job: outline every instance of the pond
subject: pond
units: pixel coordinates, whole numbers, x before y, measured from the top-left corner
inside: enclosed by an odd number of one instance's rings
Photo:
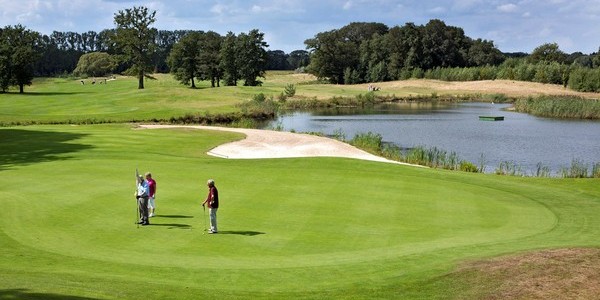
[[[370,132],[380,134],[385,142],[393,143],[403,149],[409,149],[419,146],[428,148],[435,147],[449,152],[456,152],[460,159],[467,160],[478,166],[484,165],[487,173],[494,172],[500,164],[508,162],[521,169],[522,173],[529,175],[534,174],[539,164],[549,168],[554,176],[563,168],[570,168],[574,159],[587,166],[590,173],[594,163],[600,162],[600,121],[565,120],[541,118],[508,110],[511,104],[475,103],[456,103],[452,104],[428,103],[401,103],[381,105],[367,110],[347,108],[341,109],[283,114],[265,128],[281,128],[285,131],[308,132],[318,132],[328,135],[343,133],[348,141],[357,134]],[[504,121],[479,121],[481,115],[492,116],[504,116]]]

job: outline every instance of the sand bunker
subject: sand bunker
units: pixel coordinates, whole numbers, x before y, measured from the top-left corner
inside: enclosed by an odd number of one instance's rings
[[[159,125],[140,125],[140,127],[149,129],[164,128],[193,128],[205,130],[216,130],[242,133],[246,135],[245,139],[221,145],[209,151],[208,154],[213,156],[231,159],[287,158],[294,157],[341,157],[398,164],[406,164],[399,162],[386,159],[369,153],[337,140],[329,138],[306,134],[254,129],[231,128],[210,126]]]

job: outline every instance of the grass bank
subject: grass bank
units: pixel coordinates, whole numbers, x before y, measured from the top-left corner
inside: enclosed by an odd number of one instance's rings
[[[89,79],[82,85],[79,79],[56,78],[36,78],[23,95],[13,91],[0,95],[0,126],[39,124],[87,124],[133,122],[201,123],[212,124],[247,118],[261,118],[265,115],[240,114],[240,104],[250,101],[259,93],[277,101],[288,85],[295,85],[295,95],[286,99],[284,106],[290,109],[330,106],[358,106],[371,105],[376,102],[413,101],[489,101],[500,102],[513,101],[518,98],[548,94],[566,94],[566,90],[556,86],[512,81],[444,82],[433,80],[410,80],[375,84],[381,89],[375,92],[368,92],[368,84],[348,85],[321,84],[311,75],[286,72],[268,72],[262,87],[246,87],[242,86],[211,88],[208,82],[199,82],[196,90],[180,84],[169,75],[155,74],[156,80],[148,80],[143,90],[137,90],[137,79],[128,77],[119,77],[101,84],[91,84]],[[571,92],[575,95],[587,98],[597,98],[597,94]]]

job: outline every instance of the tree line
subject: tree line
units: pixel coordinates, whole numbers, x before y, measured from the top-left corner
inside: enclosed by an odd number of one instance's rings
[[[171,72],[183,83],[187,84],[191,81],[190,74],[200,80],[211,79],[213,86],[218,86],[222,79],[225,85],[234,85],[241,79],[245,85],[259,85],[266,69],[295,69],[308,65],[308,52],[303,50],[295,51],[289,55],[279,51],[267,51],[268,44],[264,40],[264,34],[255,29],[238,35],[229,32],[225,37],[217,33],[191,30],[158,30],[151,25],[155,22],[156,11],[152,11],[145,7],[134,7],[118,11],[114,16],[115,28],[104,30],[98,33],[90,31],[84,33],[55,31],[49,35],[43,35],[19,25],[0,28],[0,91],[5,92],[9,86],[18,86],[23,93],[23,86],[30,84],[34,77],[60,76],[74,74],[80,76],[100,76],[111,72],[137,76],[139,80],[138,88],[143,88],[144,78],[153,72],[166,73]],[[196,70],[190,70],[190,60],[197,61]]]
[[[412,23],[390,28],[383,23],[351,23],[341,28],[319,33],[312,38],[304,41],[310,53],[310,63],[306,71],[320,78],[335,84],[350,84],[422,78],[457,81],[505,79],[560,84],[579,91],[600,91],[600,56],[597,52],[587,55],[580,52],[568,54],[560,50],[556,43],[547,43],[536,48],[530,53],[502,53],[491,41],[471,38],[465,35],[461,28],[446,25],[443,21],[435,19],[424,25],[418,26]]]
[[[100,76],[111,72],[137,76],[139,80],[138,88],[143,88],[144,77],[153,72],[170,73],[183,84],[195,87],[195,80],[209,80],[214,88],[223,85],[260,85],[266,70],[285,70],[300,69],[335,84],[349,84],[418,78],[454,80],[507,79],[563,84],[577,90],[588,91],[600,91],[600,57],[596,54],[586,55],[580,52],[566,54],[559,49],[557,44],[543,44],[531,53],[502,53],[491,41],[467,37],[461,28],[447,25],[441,20],[434,19],[423,25],[407,24],[390,28],[382,23],[351,23],[341,28],[319,33],[304,42],[307,50],[297,50],[287,54],[280,50],[270,51],[262,33],[256,29],[237,34],[229,32],[224,36],[212,31],[181,30],[169,31],[152,28],[156,12],[143,7],[135,7],[114,13],[115,28],[104,30],[98,33],[91,31],[81,33],[56,31],[49,35],[42,35],[19,25],[0,28],[0,90],[5,91],[11,86],[19,86],[20,92],[36,76],[57,76],[73,74],[80,76]]]

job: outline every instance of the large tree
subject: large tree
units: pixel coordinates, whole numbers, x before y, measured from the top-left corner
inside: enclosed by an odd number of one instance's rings
[[[27,29],[20,24],[15,26],[6,26],[0,30],[0,89],[5,93],[10,85],[15,85],[19,86],[19,92],[24,94],[24,85],[31,84],[34,74],[33,70],[36,61],[39,57],[38,47],[40,43],[40,34],[36,32]]]
[[[240,62],[236,59],[237,53],[237,46],[236,42],[237,36],[232,32],[228,32],[224,38],[220,52],[220,69],[223,70],[223,79],[226,86],[236,86],[239,78],[238,62]]]
[[[219,65],[220,61],[220,52],[223,39],[217,32],[209,31],[202,36],[200,43],[199,67],[202,75],[202,79],[211,81],[211,87],[220,86],[220,80],[223,75],[223,72]]]
[[[305,41],[306,46],[311,52],[311,60],[308,70],[313,74],[320,78],[326,78],[332,83],[340,84],[347,83],[355,83],[364,80],[363,68],[359,65],[360,61],[360,45],[371,40],[374,35],[383,35],[387,33],[388,29],[386,25],[379,23],[373,23],[355,22],[338,29],[320,33],[313,38]]]
[[[390,53],[390,62],[388,66],[388,72],[394,80],[402,78],[402,71],[406,70],[409,71],[421,67],[423,53],[422,34],[421,35],[422,26],[418,26],[413,23],[407,23],[403,26],[399,26],[393,27],[385,37],[386,41],[386,45]]]
[[[313,38],[306,40],[305,43],[308,49],[311,49],[311,60],[308,71],[319,78],[326,78],[333,84],[344,84],[344,72],[348,69],[357,68],[359,60],[359,50],[357,45],[353,42],[348,41],[340,30],[333,30],[319,33]]]
[[[202,38],[203,32],[190,32],[174,45],[168,58],[168,64],[173,76],[183,84],[191,84],[191,88],[196,88],[195,82],[195,78],[201,76],[200,71],[200,41]]]
[[[528,58],[529,62],[533,63],[537,63],[542,62],[549,63],[554,62],[561,63],[565,62],[566,58],[567,58],[567,54],[560,50],[557,43],[546,43],[535,48],[531,54]]]
[[[468,51],[467,60],[467,66],[477,66],[494,65],[498,65],[502,63],[505,59],[500,50],[495,47],[492,41],[478,39],[473,41]]]
[[[269,46],[264,40],[264,34],[253,28],[248,34],[242,33],[237,37],[237,47],[236,59],[238,63],[240,79],[244,79],[244,86],[257,86],[263,83],[256,78],[260,77],[264,78],[267,65],[268,54],[265,48]]]
[[[465,35],[463,29],[452,26],[447,26],[442,20],[434,19],[428,22],[423,28],[422,34],[423,52],[423,69],[431,69],[435,67],[464,67],[469,46],[469,40]]]
[[[133,7],[133,8],[119,11],[114,17],[114,21],[117,26],[115,34],[113,37],[115,43],[120,47],[124,54],[124,58],[132,64],[131,71],[138,75],[138,89],[144,89],[144,76],[152,71],[152,57],[156,47],[155,38],[158,31],[150,26],[155,22],[156,11],[150,11],[145,7]]]

